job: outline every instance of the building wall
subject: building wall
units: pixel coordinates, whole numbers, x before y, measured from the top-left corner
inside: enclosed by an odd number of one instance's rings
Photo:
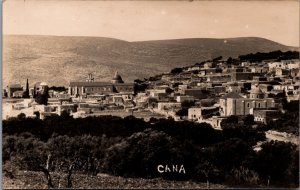
[[[85,86],[75,86],[69,87],[69,94],[73,96],[75,95],[79,95],[88,94],[86,95],[95,94],[106,94],[116,92],[134,92],[134,85],[132,84],[127,84],[129,85],[124,84],[120,85],[116,84],[111,84],[111,85]]]
[[[244,115],[253,114],[253,109],[258,108],[273,108],[275,107],[275,103],[273,99],[272,98],[260,99],[251,99],[241,98],[237,99],[231,98],[227,98],[227,100],[222,99],[220,100],[220,104],[221,110],[225,110],[222,112],[220,112],[221,116],[240,115]]]
[[[202,99],[207,98],[208,94],[204,94],[202,89],[185,89],[184,91],[183,89],[183,94],[186,95],[192,96],[196,98]]]
[[[272,119],[275,119],[280,117],[280,111],[276,110],[254,110],[253,113],[254,117],[254,121],[263,122],[265,124],[269,123]]]
[[[188,119],[191,120],[197,120],[201,118],[202,114],[201,108],[189,108],[188,111]]]
[[[13,93],[17,91],[23,91],[23,88],[22,87],[18,88],[13,88],[9,87],[8,90],[8,97],[13,97]]]
[[[158,108],[159,110],[172,109],[177,108],[181,108],[181,103],[169,102],[159,102],[158,104]]]
[[[247,80],[253,80],[253,76],[259,76],[262,74],[260,73],[243,72],[233,72],[231,75],[231,79],[232,81]]]
[[[177,102],[181,102],[181,103],[185,101],[194,101],[194,97],[192,96],[177,96],[176,99]]]
[[[134,85],[132,84],[125,85],[125,84],[120,85],[116,84],[114,84],[115,90],[118,92],[133,92],[134,90]]]

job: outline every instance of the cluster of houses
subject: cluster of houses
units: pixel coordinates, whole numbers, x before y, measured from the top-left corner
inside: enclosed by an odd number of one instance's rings
[[[68,87],[65,91],[58,92],[53,90],[48,91],[49,96],[47,106],[38,105],[32,97],[35,91],[45,90],[48,87],[46,83],[36,83],[32,89],[29,89],[30,95],[32,101],[23,106],[34,107],[34,111],[40,113],[41,118],[48,115],[55,114],[61,115],[65,110],[77,117],[82,117],[90,114],[108,110],[123,110],[127,112],[140,111],[146,110],[179,120],[188,120],[196,122],[205,122],[211,124],[214,128],[221,129],[220,123],[223,119],[232,115],[243,116],[250,114],[254,116],[255,121],[266,123],[277,119],[282,111],[282,101],[284,97],[288,102],[292,101],[299,100],[299,80],[300,76],[299,69],[300,60],[284,60],[280,61],[268,60],[260,62],[243,62],[233,65],[221,60],[217,61],[210,61],[183,68],[181,72],[161,74],[157,80],[151,80],[141,81],[148,86],[144,91],[136,92],[135,83],[125,83],[117,71],[110,82],[94,81],[92,74],[89,74],[86,81],[71,81]],[[14,84],[9,86],[3,93],[9,98],[16,97],[21,97],[24,91],[23,86]]]

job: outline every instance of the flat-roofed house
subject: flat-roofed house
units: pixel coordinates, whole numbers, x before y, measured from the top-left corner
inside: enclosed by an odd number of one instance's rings
[[[23,87],[19,84],[12,84],[8,86],[7,87],[7,94],[9,98],[12,97],[13,97],[13,93],[17,91],[23,91]]]

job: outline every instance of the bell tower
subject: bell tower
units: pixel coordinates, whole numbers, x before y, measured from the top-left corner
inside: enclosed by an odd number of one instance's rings
[[[92,73],[89,73],[87,78],[86,81],[87,82],[94,82],[94,77],[93,79]]]

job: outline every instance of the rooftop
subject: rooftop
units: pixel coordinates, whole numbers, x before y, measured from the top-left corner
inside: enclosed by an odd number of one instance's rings
[[[233,92],[229,92],[231,93],[228,93],[221,97],[220,99],[235,98],[243,98],[239,93]]]

